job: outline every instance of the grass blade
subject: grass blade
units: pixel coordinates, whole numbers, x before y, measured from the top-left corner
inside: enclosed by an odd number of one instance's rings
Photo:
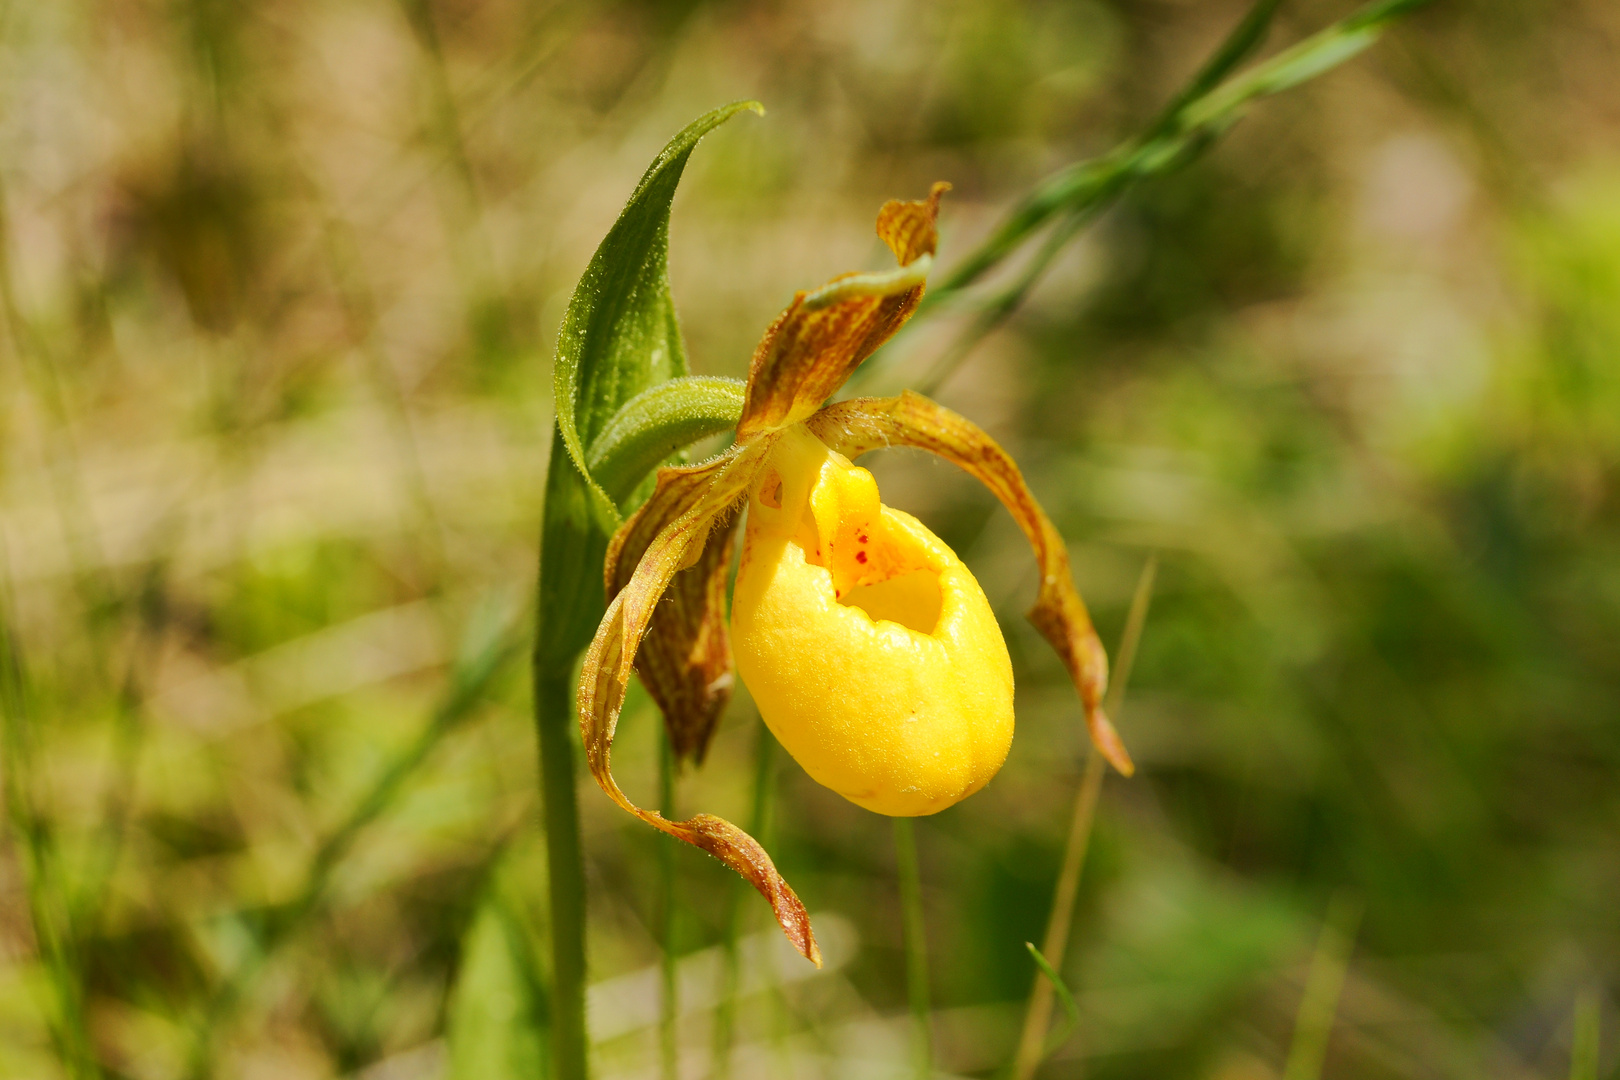
[[[1573,1043],[1571,1053],[1570,1080],[1598,1080],[1599,1073],[1601,1021],[1599,1001],[1595,992],[1588,990],[1579,995],[1575,1003]]]
[[[975,282],[1059,213],[1087,208],[1119,194],[1125,184],[1171,169],[1184,161],[1184,153],[1201,137],[1229,125],[1249,101],[1285,90],[1327,71],[1372,45],[1389,24],[1429,0],[1380,0],[1228,82],[1224,77],[1262,41],[1277,0],[1260,0],[1165,112],[1141,134],[1100,158],[1072,165],[1040,184],[1008,216],[1001,226],[930,292],[934,304]]]
[[[271,958],[320,910],[334,873],[361,834],[391,806],[410,779],[444,738],[472,714],[488,687],[518,653],[518,640],[510,628],[481,614],[474,617],[450,677],[450,684],[420,734],[387,764],[341,822],[320,845],[305,872],[304,883],[297,896],[268,917],[257,950],[224,980],[204,1006],[194,1028],[186,1075],[196,1080],[213,1074],[214,1051],[218,1036]]]
[[[677,845],[671,837],[660,843],[659,860],[660,979],[659,1045],[662,1080],[679,1080],[679,1053],[677,1023],[679,1012],[677,958],[675,954]],[[660,811],[667,819],[676,820],[676,777],[675,756],[668,727],[661,723],[658,727]]]
[[[997,228],[930,289],[922,303],[924,311],[937,307],[1002,265],[1038,233],[1053,225],[1052,238],[1031,260],[1013,284],[987,302],[978,317],[927,375],[928,386],[940,384],[979,342],[1020,307],[1059,251],[1087,224],[1139,181],[1174,171],[1200,155],[1239,119],[1251,101],[1287,90],[1340,65],[1371,46],[1393,22],[1430,0],[1379,0],[1238,76],[1227,76],[1262,43],[1280,0],[1259,0],[1206,63],[1151,124],[1135,136],[1100,157],[1074,163],[1039,184],[1012,208]],[[868,361],[851,383],[869,381],[883,366]]]
[[[1362,912],[1362,903],[1343,894],[1334,899],[1320,935],[1298,1011],[1293,1036],[1282,1080],[1318,1080],[1325,1060],[1327,1046]]]
[[[1064,1008],[1067,1018],[1066,1026],[1051,1036],[1042,1054],[1043,1059],[1059,1046],[1063,1044],[1078,1026],[1079,1014],[1078,1006],[1071,992],[1056,971],[1031,941],[1026,943],[1026,947],[1039,969],[1046,977]]]

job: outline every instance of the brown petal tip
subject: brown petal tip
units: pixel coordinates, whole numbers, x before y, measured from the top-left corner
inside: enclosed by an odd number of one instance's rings
[[[937,238],[936,223],[941,197],[952,187],[948,182],[940,181],[933,185],[926,199],[915,201],[891,200],[881,207],[877,222],[877,233],[891,249],[900,265],[906,266],[925,254],[932,255],[936,252]]]
[[[1101,708],[1088,711],[1087,723],[1094,746],[1115,769],[1125,777],[1133,776],[1135,769],[1135,765],[1113,725]]]

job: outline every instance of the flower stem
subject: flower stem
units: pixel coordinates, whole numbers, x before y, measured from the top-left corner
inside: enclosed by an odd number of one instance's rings
[[[925,926],[913,822],[908,816],[892,818],[902,906],[908,997],[912,1019],[911,1043],[914,1072],[917,1080],[928,1080],[932,1076],[930,1022],[930,1008]]]
[[[535,666],[535,705],[540,761],[542,807],[546,832],[551,928],[552,989],[551,1028],[552,1077],[556,1080],[585,1080],[588,1075],[585,1012],[585,881],[575,782],[573,747],[569,734],[573,719],[571,671],[557,671],[537,658]]]
[[[679,1005],[675,940],[676,844],[671,838],[660,838],[659,876],[660,940],[661,948],[659,1038],[662,1080],[677,1080],[679,1073],[677,1026]],[[660,810],[666,819],[675,819],[675,761],[667,727],[659,723],[659,770]]]
[[[1106,767],[1102,754],[1091,746],[1072,815],[1071,828],[1041,952],[1056,971],[1061,969],[1069,938],[1073,912]],[[1150,556],[1139,577],[1117,656],[1116,669],[1105,700],[1105,711],[1117,720],[1149,605],[1157,569],[1157,554]],[[1013,1080],[1030,1080],[1047,1052],[1045,1044],[1053,1006],[1053,985],[1037,971],[1013,1067]]]

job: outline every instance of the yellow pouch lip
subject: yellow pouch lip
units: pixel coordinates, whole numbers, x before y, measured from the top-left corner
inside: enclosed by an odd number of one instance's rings
[[[950,548],[912,515],[882,504],[870,473],[824,445],[802,426],[787,430],[750,492],[748,536],[744,559],[767,537],[787,540],[807,569],[825,579],[827,596],[838,607],[860,615],[869,624],[889,623],[923,639],[931,638],[960,613],[960,581],[951,572],[954,567],[976,593],[978,584]],[[938,603],[931,630],[918,630],[910,621],[875,617],[860,603],[851,602],[851,595],[917,572],[930,574],[938,590]],[[852,527],[845,519],[851,506],[864,514],[863,529]],[[859,549],[852,554],[843,549],[851,539]]]
[[[999,769],[1010,745],[1013,724],[1011,664],[994,615],[967,567],[915,517],[878,503],[871,477],[806,433],[785,439],[756,485],[731,617],[738,670],[772,732],[815,780],[867,809],[893,816],[917,816],[940,811],[983,787]],[[817,564],[804,548],[834,534],[836,521],[811,522],[815,510],[836,510],[821,488],[846,485],[855,498],[841,509],[870,513],[863,521],[901,552],[903,564],[935,575],[940,608],[930,634],[840,601],[836,568]],[[821,551],[823,561],[836,561],[837,552]]]
[[[849,592],[841,596],[835,586],[833,571],[807,557],[803,546],[797,538],[786,539],[782,557],[794,559],[806,573],[824,587],[818,590],[826,602],[826,611],[841,620],[856,620],[851,625],[871,627],[875,631],[887,626],[900,630],[919,643],[937,642],[959,622],[963,614],[962,577],[977,588],[976,582],[963,564],[916,517],[886,506],[881,509],[885,522],[890,528],[902,530],[931,556],[929,563],[916,569],[930,573],[938,584],[939,610],[931,631],[922,631],[900,620],[875,617],[861,605],[848,602]]]

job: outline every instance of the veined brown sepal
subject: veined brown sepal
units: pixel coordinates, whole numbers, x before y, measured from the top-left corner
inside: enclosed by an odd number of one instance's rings
[[[939,200],[950,185],[936,182],[926,200],[889,202],[880,209],[876,230],[895,255],[899,270],[885,273],[841,275],[819,289],[800,293],[765,333],[752,358],[743,413],[737,429],[738,441],[808,419],[848,378],[855,368],[898,330],[913,313],[925,289],[925,274],[937,246],[936,224]]]
[[[635,670],[661,710],[677,761],[701,762],[722,713],[731,696],[733,672],[725,603],[726,581],[734,543],[738,515],[728,508],[717,515],[704,538],[694,541],[695,562],[676,571],[661,602],[657,604],[634,660]],[[606,598],[610,603],[630,582],[641,559],[660,531],[703,498],[705,486],[715,482],[714,468],[703,466],[659,469],[654,493],[612,537],[604,565]]]
[[[807,420],[807,425],[824,443],[852,459],[870,450],[897,445],[924,449],[961,467],[991,490],[1017,521],[1033,548],[1041,571],[1041,591],[1027,616],[1058,653],[1079,691],[1093,744],[1116,769],[1128,777],[1135,771],[1131,759],[1102,706],[1108,678],[1108,659],[1072,578],[1066,547],[1060,534],[1033,496],[1014,461],[987,433],[961,416],[910,390],[894,398],[855,398],[825,408]]]
[[[618,567],[624,563],[634,567],[614,594],[582,664],[577,705],[588,767],[601,788],[618,805],[655,828],[710,853],[747,879],[769,902],[785,934],[800,953],[820,967],[821,959],[805,908],[775,868],[766,851],[744,831],[713,815],[701,814],[683,821],[672,821],[632,803],[616,783],[610,768],[611,744],[640,647],[674,578],[691,567],[703,572],[714,528],[729,517],[748,489],[773,440],[769,435],[741,444],[704,465],[660,470],[656,490],[646,506],[615,535],[605,564],[609,590],[619,580]],[[703,589],[712,588],[712,577],[704,581]]]

